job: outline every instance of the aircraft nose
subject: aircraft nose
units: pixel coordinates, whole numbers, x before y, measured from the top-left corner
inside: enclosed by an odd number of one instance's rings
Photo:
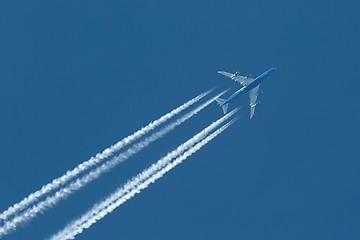
[[[273,67],[275,68],[271,68],[269,71],[269,73],[275,72],[274,71],[278,68]]]

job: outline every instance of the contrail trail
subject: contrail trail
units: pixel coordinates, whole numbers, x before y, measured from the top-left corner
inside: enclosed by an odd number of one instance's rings
[[[112,155],[117,151],[125,147],[157,127],[183,111],[207,95],[214,90],[210,90],[203,93],[192,99],[180,106],[174,109],[170,112],[166,114],[137,131],[108,148],[101,153],[96,154],[95,156],[84,162],[80,164],[73,169],[68,171],[62,176],[45,185],[39,190],[32,193],[21,201],[11,206],[6,210],[0,214],[0,220],[6,220],[12,215],[17,213],[34,202],[35,202],[41,197],[53,190],[64,184],[86,170]]]
[[[193,137],[169,153],[164,157],[139,174],[129,181],[119,190],[104,201],[98,204],[93,208],[100,209],[105,208],[112,203],[127,193],[142,182],[149,178],[152,175],[171,162],[175,158],[191,147],[195,144],[202,140],[210,133],[214,130],[225,121],[229,119],[234,114],[239,110],[235,109],[211,124]],[[82,216],[83,221],[91,218],[94,211],[89,211],[90,216],[86,214]],[[82,220],[79,219],[77,222]]]
[[[173,159],[177,157],[192,146],[206,137],[210,133],[214,130],[221,124],[235,114],[239,110],[237,109],[234,110],[211,124],[203,130],[168,154],[157,162],[153,164],[148,168],[128,182],[118,191],[114,194],[110,196],[107,200],[102,202],[96,206],[96,209],[106,208],[107,206],[129,192],[132,189],[148,178],[169,163]],[[85,215],[81,219],[88,219],[93,216]]]
[[[195,153],[230,126],[232,124],[237,120],[235,118],[199,142],[194,146],[190,148],[180,156],[170,163],[158,171],[145,181],[140,182],[135,188],[125,194],[117,194],[123,192],[125,186],[121,188],[108,198],[101,203],[97,205],[90,210],[80,218],[71,223],[60,232],[50,238],[51,240],[64,239],[74,239],[76,235],[81,233],[99,220],[106,216],[108,214],[143,190],[160,178],[166,173],[172,169],[190,156]],[[115,199],[113,198],[114,195],[118,195],[122,196]],[[162,161],[162,159],[158,161]]]
[[[40,212],[41,213],[57,204],[60,200],[65,198],[69,196],[69,195],[83,187],[90,182],[100,177],[100,175],[116,166],[116,165],[132,156],[140,151],[156,140],[162,137],[169,132],[182,123],[189,119],[213,102],[218,97],[222,95],[225,91],[222,92],[196,108],[174,122],[169,124],[160,130],[154,133],[140,142],[136,144],[123,153],[122,153],[98,167],[82,177],[77,179],[65,187],[60,189],[51,196],[49,196],[44,200],[40,202],[32,207],[17,215],[12,219],[8,221],[4,222],[3,226],[0,229],[0,238],[4,235],[6,235],[15,230],[19,224],[26,222],[37,216]]]

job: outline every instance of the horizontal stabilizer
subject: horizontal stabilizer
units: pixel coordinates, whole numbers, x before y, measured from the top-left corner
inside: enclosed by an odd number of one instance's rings
[[[226,114],[227,112],[228,107],[228,103],[223,105],[222,104],[223,113]]]
[[[217,103],[221,106],[225,101],[225,100],[221,98],[217,98],[215,99]]]
[[[228,103],[224,104],[225,102],[225,100],[221,98],[217,98],[216,101],[222,108],[222,109],[225,115],[227,113],[228,105]]]

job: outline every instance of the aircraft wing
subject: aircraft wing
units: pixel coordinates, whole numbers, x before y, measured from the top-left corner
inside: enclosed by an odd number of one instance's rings
[[[250,120],[253,117],[257,103],[257,99],[259,87],[261,85],[258,85],[258,86],[249,91],[250,103]]]
[[[235,81],[240,83],[242,86],[246,86],[250,84],[254,79],[252,78],[247,77],[243,76],[242,76],[237,73],[234,74],[223,71],[218,71],[218,73],[223,75]]]

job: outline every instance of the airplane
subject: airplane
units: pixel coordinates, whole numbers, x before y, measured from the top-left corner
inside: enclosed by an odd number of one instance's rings
[[[217,72],[241,84],[241,88],[234,93],[229,97],[227,99],[217,98],[216,100],[222,109],[225,115],[227,112],[228,106],[230,102],[242,95],[248,92],[249,92],[250,102],[250,119],[253,117],[255,110],[256,105],[259,103],[257,99],[260,83],[267,78],[270,74],[276,70],[276,68],[271,68],[260,75],[254,79],[255,78],[251,78],[251,75],[243,76],[242,76],[237,72],[234,74],[223,71],[219,71]]]

